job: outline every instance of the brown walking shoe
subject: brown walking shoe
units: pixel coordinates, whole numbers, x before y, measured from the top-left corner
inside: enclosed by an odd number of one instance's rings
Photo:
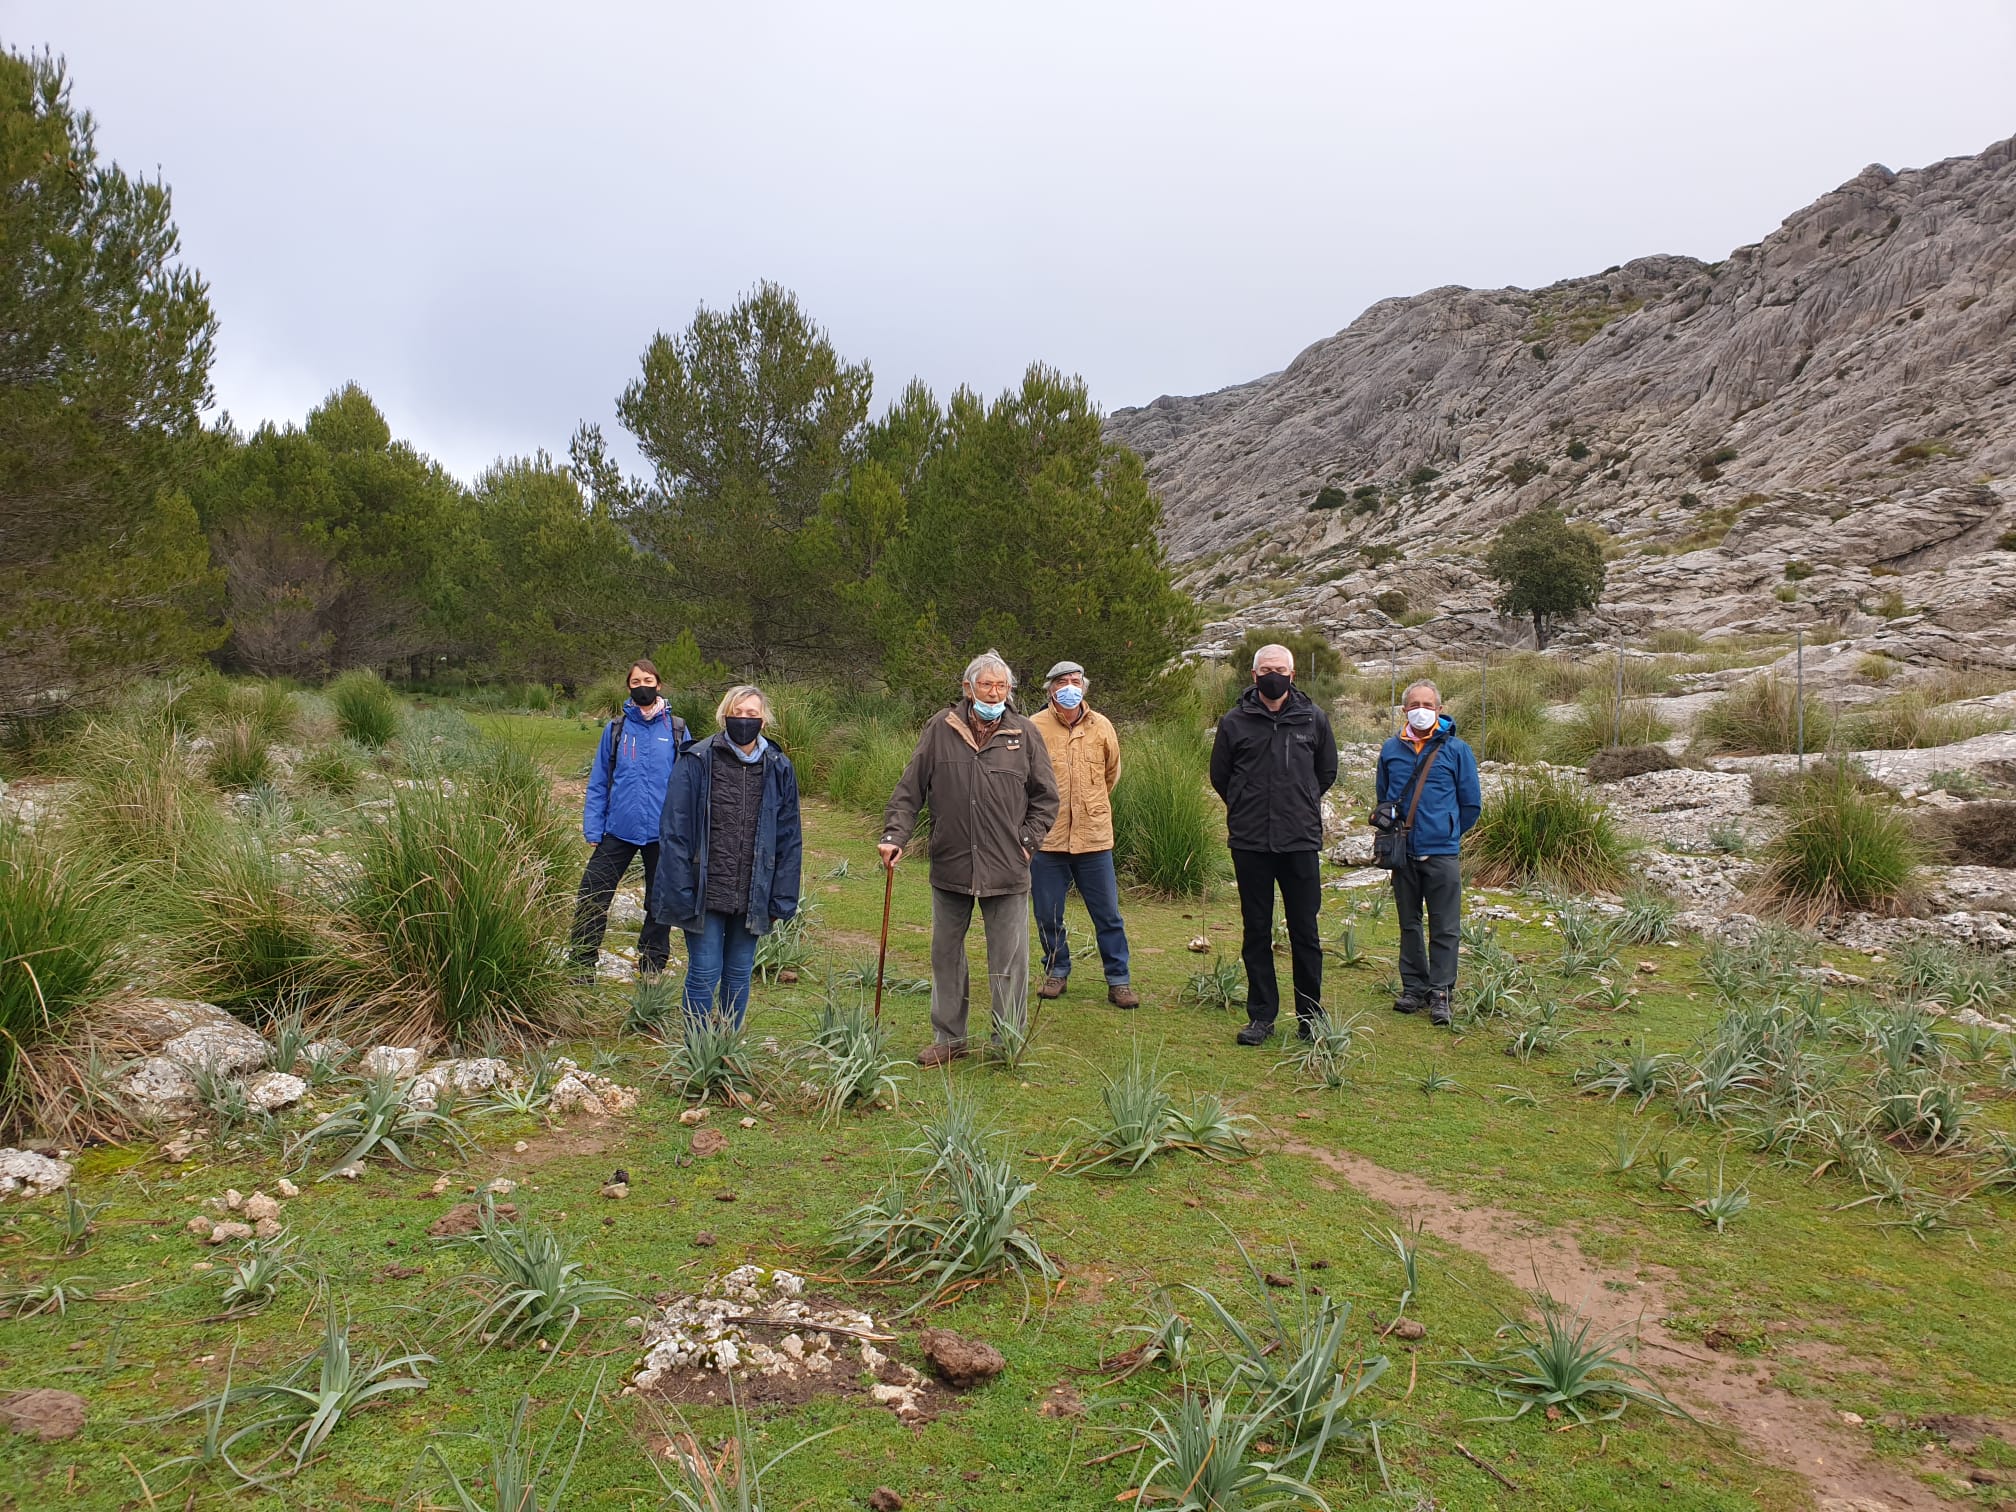
[[[1127,983],[1108,985],[1108,1002],[1121,1009],[1129,1010],[1138,1008],[1140,1001],[1138,994]]]
[[[939,1042],[926,1047],[915,1059],[919,1067],[928,1069],[943,1066],[969,1054],[964,1044]]]
[[[1057,999],[1064,995],[1067,987],[1067,979],[1059,976],[1046,976],[1038,990],[1038,997],[1047,1000]]]

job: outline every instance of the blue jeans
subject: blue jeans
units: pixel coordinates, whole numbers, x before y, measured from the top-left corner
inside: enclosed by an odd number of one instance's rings
[[[1064,920],[1065,898],[1074,882],[1093,924],[1108,986],[1129,984],[1129,949],[1119,905],[1119,893],[1112,850],[1076,854],[1038,850],[1031,862],[1032,902],[1047,976],[1067,979],[1072,961]]]
[[[684,1008],[689,1017],[701,1021],[716,1013],[739,1026],[743,1021],[749,999],[751,976],[759,938],[748,930],[744,915],[710,911],[705,913],[700,931],[683,930],[689,955],[684,987]]]

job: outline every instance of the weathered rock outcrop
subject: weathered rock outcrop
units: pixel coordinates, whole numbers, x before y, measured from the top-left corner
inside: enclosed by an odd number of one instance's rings
[[[1165,398],[1111,415],[1110,434],[1140,451],[1165,503],[1168,542],[1195,592],[1322,626],[1350,650],[1397,643],[1402,651],[1517,640],[1521,627],[1496,620],[1476,558],[1491,530],[1526,508],[1553,502],[1623,541],[1597,628],[1783,629],[1826,621],[1857,635],[1885,635],[1919,657],[2016,663],[2016,553],[1997,547],[2016,523],[2016,138],[1969,156],[1898,174],[1874,165],[1719,264],[1656,256],[1536,291],[1447,288],[1380,303],[1270,377],[1197,398]],[[1407,631],[1369,603],[1372,592],[1395,587],[1437,620]],[[1400,560],[1368,567],[1363,550],[1395,547]]]

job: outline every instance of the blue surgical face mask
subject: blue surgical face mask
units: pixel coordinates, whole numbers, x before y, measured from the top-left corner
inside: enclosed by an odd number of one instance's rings
[[[1076,685],[1066,684],[1056,689],[1052,695],[1055,702],[1061,707],[1068,710],[1078,708],[1083,701],[1085,691]]]
[[[992,722],[1002,717],[1006,706],[1005,702],[985,703],[976,698],[973,704],[974,713],[984,722]]]

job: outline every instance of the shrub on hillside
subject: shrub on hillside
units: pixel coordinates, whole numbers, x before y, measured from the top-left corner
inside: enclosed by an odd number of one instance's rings
[[[1872,776],[1856,760],[1827,757],[1811,762],[1804,773],[1794,770],[1768,771],[1759,769],[1750,773],[1752,806],[1787,806],[1796,801],[1808,783],[1818,778],[1831,780],[1837,777],[1850,783],[1865,793],[1887,795],[1891,791]]]
[[[111,985],[113,957],[126,927],[125,900],[110,876],[59,854],[50,843],[0,819],[0,1099],[11,1103],[20,1090],[21,1058],[61,1034],[72,1017]]]
[[[1615,825],[1602,801],[1579,784],[1549,776],[1524,776],[1507,783],[1486,800],[1481,818],[1468,841],[1471,880],[1482,886],[1549,885],[1580,893],[1614,888],[1623,880],[1631,845]]]
[[[332,708],[340,731],[344,736],[372,749],[383,748],[398,735],[400,710],[397,696],[374,671],[359,669],[343,673],[328,686],[324,695]]]
[[[1230,664],[1238,674],[1242,684],[1249,680],[1254,656],[1263,644],[1281,644],[1293,654],[1297,687],[1317,701],[1326,705],[1336,697],[1346,669],[1343,659],[1318,630],[1306,626],[1299,629],[1278,626],[1249,629],[1230,653]],[[1041,694],[1039,689],[1028,705],[1033,710],[1040,701]]]
[[[1588,759],[1587,778],[1592,783],[1608,783],[1651,772],[1677,769],[1682,763],[1663,746],[1654,744],[1609,747],[1598,750]]]
[[[1907,819],[1884,797],[1864,791],[1845,770],[1835,765],[1810,775],[1788,800],[1788,823],[1766,849],[1764,869],[1751,890],[1752,904],[1795,922],[1808,922],[1847,911],[1902,913],[1917,899],[1917,871],[1925,851]]]
[[[1113,795],[1116,864],[1138,883],[1171,895],[1194,896],[1221,871],[1224,854],[1222,811],[1207,784],[1209,746],[1199,731],[1183,727],[1161,726],[1130,731],[1124,738],[1124,774]]]
[[[1791,753],[1800,749],[1800,701],[1794,684],[1769,673],[1749,679],[1725,693],[1702,711],[1695,728],[1695,741],[1706,750],[1719,754],[1740,755]],[[1826,707],[1809,693],[1804,700],[1803,742],[1808,753],[1826,748],[1833,734],[1833,720]]]

